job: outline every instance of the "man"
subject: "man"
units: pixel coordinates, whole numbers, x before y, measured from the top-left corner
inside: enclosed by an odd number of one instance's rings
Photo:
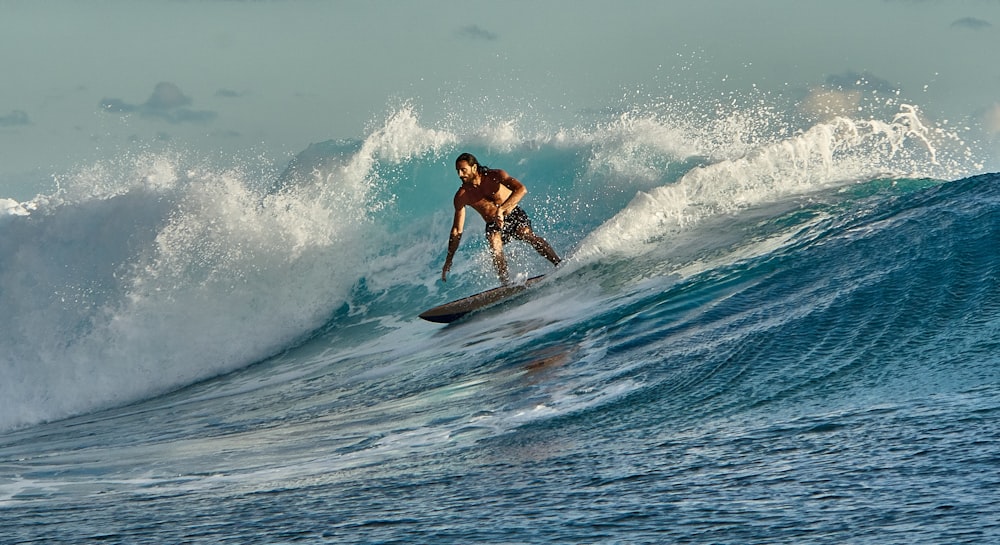
[[[557,266],[561,261],[552,248],[543,238],[534,234],[527,214],[517,205],[527,192],[524,185],[501,169],[490,169],[480,164],[472,154],[464,153],[456,159],[456,172],[463,183],[454,196],[455,214],[448,245],[448,251],[442,272],[442,281],[446,281],[446,276],[452,265],[453,257],[459,246],[464,226],[466,205],[480,213],[486,223],[486,235],[492,254],[494,267],[501,283],[509,284],[508,270],[502,247],[511,237],[527,242],[541,255]]]

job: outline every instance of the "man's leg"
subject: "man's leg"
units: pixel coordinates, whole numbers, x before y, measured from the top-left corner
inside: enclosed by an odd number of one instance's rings
[[[542,256],[549,260],[554,265],[558,266],[561,260],[550,245],[541,237],[533,233],[530,227],[524,226],[517,230],[517,237],[530,245]]]
[[[492,256],[494,267],[501,284],[505,285],[509,284],[509,276],[508,269],[503,251],[503,243],[500,231],[493,231],[487,237]]]

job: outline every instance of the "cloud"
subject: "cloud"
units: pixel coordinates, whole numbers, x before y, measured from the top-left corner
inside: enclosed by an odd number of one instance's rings
[[[28,125],[30,124],[30,120],[28,114],[21,110],[13,110],[8,114],[0,117],[0,127],[6,127]]]
[[[223,88],[216,91],[215,95],[216,97],[231,98],[237,98],[241,97],[245,95],[245,93],[229,89]]]
[[[166,82],[161,82],[156,85],[153,93],[144,105],[147,109],[164,111],[189,105],[192,102],[190,98],[184,95],[176,85]]]
[[[973,17],[965,17],[954,21],[949,25],[953,28],[958,28],[974,30],[982,30],[993,26],[990,22]]]
[[[176,84],[165,82],[161,82],[156,85],[152,94],[145,103],[138,105],[128,103],[121,99],[115,98],[105,98],[100,101],[99,108],[105,112],[122,114],[137,113],[143,117],[159,119],[176,124],[189,122],[194,123],[206,123],[217,117],[217,113],[209,110],[193,110],[185,107],[193,102],[191,98],[183,94]]]
[[[478,25],[469,25],[459,29],[458,34],[460,37],[473,40],[496,41],[499,39],[499,35],[483,28]]]

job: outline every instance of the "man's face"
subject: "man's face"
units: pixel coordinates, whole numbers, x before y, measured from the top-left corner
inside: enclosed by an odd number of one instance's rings
[[[456,165],[456,169],[458,176],[462,181],[464,183],[470,183],[476,179],[476,167],[472,166],[466,161],[459,161]]]

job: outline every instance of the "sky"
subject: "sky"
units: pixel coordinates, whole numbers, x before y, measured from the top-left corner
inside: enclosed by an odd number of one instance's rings
[[[279,163],[317,141],[362,137],[401,103],[410,103],[429,121],[453,114],[466,120],[480,110],[511,117],[529,111],[553,123],[571,125],[585,112],[603,109],[628,92],[684,88],[709,94],[755,89],[783,91],[866,78],[869,86],[902,90],[927,116],[980,126],[995,156],[1000,156],[1000,0],[524,0],[493,1],[395,0],[0,0],[0,197],[30,198],[41,182],[74,167],[138,146],[161,142],[221,154],[264,154]]]

